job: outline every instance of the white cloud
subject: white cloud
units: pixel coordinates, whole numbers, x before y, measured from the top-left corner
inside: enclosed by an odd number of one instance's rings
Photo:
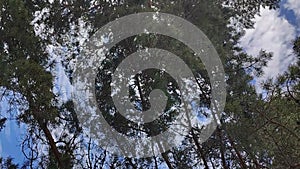
[[[52,61],[53,62],[55,63],[55,66],[51,73],[54,77],[54,81],[53,92],[57,95],[60,102],[60,104],[65,102],[71,99],[71,95],[72,87],[71,83],[68,77],[62,64],[63,58],[64,60],[62,53],[64,53],[65,52],[62,46],[58,46],[48,45],[47,47],[47,51],[49,54],[51,59],[50,59],[49,63],[50,65]]]
[[[279,74],[286,70],[289,64],[295,60],[295,56],[293,54],[292,46],[292,42],[296,37],[296,28],[288,22],[286,18],[280,16],[279,10],[275,10],[261,9],[261,16],[256,16],[254,22],[255,20],[255,29],[250,29],[246,30],[246,35],[240,39],[240,44],[249,55],[257,56],[260,50],[262,49],[273,53],[273,57],[271,61],[269,61],[268,66],[264,70],[265,73],[264,76],[259,78],[258,83],[270,77],[275,77]],[[299,0],[294,0],[299,2]]]

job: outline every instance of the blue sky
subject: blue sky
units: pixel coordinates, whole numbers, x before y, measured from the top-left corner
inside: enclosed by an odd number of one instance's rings
[[[245,36],[241,39],[240,44],[246,52],[255,56],[258,54],[259,50],[264,49],[269,52],[273,52],[274,57],[265,70],[266,72],[264,76],[256,80],[258,83],[269,77],[273,77],[286,70],[288,65],[295,61],[295,57],[292,51],[292,42],[296,37],[300,35],[300,0],[283,0],[280,9],[271,11],[266,9],[262,9],[261,16],[256,16],[255,20],[256,22],[254,29],[247,30]],[[20,144],[22,140],[22,131],[24,131],[24,126],[20,128],[15,122],[16,121],[6,122],[6,126],[0,133],[0,156],[3,157],[12,156],[17,162],[21,162],[25,159],[21,151]],[[0,104],[0,108],[1,114],[3,114],[7,103],[3,100]],[[67,79],[62,79],[58,78],[57,82],[65,81]],[[63,76],[60,78],[67,78]]]
[[[295,26],[297,26],[297,19],[296,17],[297,15],[294,10],[290,10],[292,9],[286,7],[282,7],[281,9],[280,7],[280,16],[283,17],[288,18],[286,19],[290,22],[289,23]],[[286,2],[289,0],[282,0],[281,5],[282,6],[283,6],[288,3]],[[299,21],[298,19],[298,24],[300,24]],[[298,30],[299,32],[299,29]]]
[[[0,133],[0,157],[6,157],[10,156],[14,158],[17,161],[24,161],[24,157],[22,153],[20,145],[22,142],[22,137],[24,136],[25,128],[25,124],[18,126],[15,120],[7,120],[5,124],[5,126]],[[11,116],[2,112],[6,112],[9,109],[7,99],[3,98],[0,104],[0,110],[2,119],[4,116],[8,119],[12,118],[11,117]],[[17,112],[15,111],[11,114],[16,114]]]

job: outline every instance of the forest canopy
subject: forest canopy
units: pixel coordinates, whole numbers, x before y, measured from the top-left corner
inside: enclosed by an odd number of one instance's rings
[[[291,64],[285,72],[275,78],[267,80],[260,85],[253,84],[254,80],[264,74],[263,69],[272,58],[272,54],[262,49],[258,56],[248,55],[238,44],[246,29],[253,28],[255,23],[253,19],[264,8],[271,10],[279,8],[280,0],[208,0],[115,0],[76,0],[49,1],[45,0],[0,0],[0,105],[6,99],[7,109],[0,112],[0,131],[2,131],[10,121],[17,121],[18,125],[26,125],[20,146],[25,161],[14,161],[15,156],[0,157],[0,168],[6,169],[27,168],[65,169],[72,168],[86,168],[90,169],[103,168],[203,168],[245,169],[252,168],[285,168],[296,169],[300,167],[300,37],[295,37],[292,48],[296,57],[296,63]],[[197,27],[206,35],[216,50],[224,67],[226,88],[226,105],[217,121],[217,127],[204,143],[201,138],[206,126],[193,126],[180,145],[164,152],[159,156],[141,158],[127,157],[114,154],[101,147],[94,138],[90,136],[78,117],[75,104],[71,97],[76,64],[82,56],[83,46],[101,27],[121,17],[142,12],[168,13],[183,18]],[[149,69],[137,73],[131,80],[128,89],[130,102],[138,111],[146,111],[151,108],[151,91],[159,88],[166,97],[166,106],[160,119],[141,125],[128,120],[116,110],[111,94],[112,74],[121,62],[135,52],[152,48],[159,48],[176,54],[188,65],[196,79],[196,84],[200,91],[197,97],[201,100],[196,111],[204,119],[210,117],[212,92],[209,75],[203,62],[197,58],[190,48],[176,39],[153,33],[145,33],[129,37],[115,44],[105,56],[95,78],[95,91],[97,106],[102,112],[107,122],[119,132],[130,137],[138,137],[142,133],[148,137],[156,135],[168,129],[171,123],[180,113],[176,108],[182,104],[184,95],[179,92],[179,83],[163,70]],[[256,93],[259,86],[264,93]],[[192,90],[189,95],[197,92]],[[175,138],[164,138],[170,140]]]

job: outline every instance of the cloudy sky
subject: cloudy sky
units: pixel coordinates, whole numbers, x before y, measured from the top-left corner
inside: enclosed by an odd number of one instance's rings
[[[256,16],[255,21],[255,29],[251,29],[247,30],[245,36],[241,39],[240,44],[244,49],[248,53],[254,56],[256,56],[261,49],[268,51],[273,53],[273,59],[269,62],[268,66],[265,70],[265,75],[258,80],[258,82],[263,80],[269,77],[273,77],[286,70],[287,66],[292,63],[296,59],[292,52],[292,42],[296,37],[300,35],[300,0],[283,0],[281,4],[281,8],[277,10],[273,10],[263,9],[260,16]],[[20,146],[22,135],[22,130],[14,122],[10,122],[5,126],[7,127],[0,132],[0,156],[5,157],[9,155],[15,158],[15,161],[20,162],[24,160],[24,155],[23,157],[19,144]],[[0,111],[4,112],[5,107],[6,103],[2,102],[0,104]]]
[[[264,70],[265,74],[257,80],[257,85],[265,79],[275,77],[279,74],[285,71],[289,65],[295,61],[295,56],[292,49],[293,40],[300,35],[300,0],[283,0],[281,3],[281,8],[277,10],[262,9],[260,16],[256,16],[255,20],[256,24],[254,29],[250,29],[246,30],[245,36],[241,39],[240,44],[249,55],[257,56],[260,50],[262,49],[273,53],[273,57]]]

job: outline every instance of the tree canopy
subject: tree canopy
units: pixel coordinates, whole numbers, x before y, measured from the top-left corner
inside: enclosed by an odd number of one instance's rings
[[[262,86],[264,94],[257,94],[254,86],[251,82],[263,73],[262,69],[273,56],[262,49],[258,56],[248,55],[237,45],[244,29],[254,27],[253,17],[259,13],[261,8],[277,9],[279,0],[248,1],[232,0],[182,0],[178,1],[162,0],[133,0],[129,1],[77,0],[54,1],[38,0],[33,1],[23,0],[0,0],[0,99],[8,99],[10,107],[7,112],[0,112],[0,132],[9,120],[5,114],[9,114],[19,122],[26,124],[26,134],[23,138],[21,147],[26,160],[22,162],[15,162],[12,157],[0,157],[0,168],[58,168],[62,169],[73,168],[192,168],[296,168],[300,167],[300,69],[300,38],[295,37],[293,49],[297,58],[297,63],[289,66],[288,70],[276,78],[265,82]],[[80,56],[82,46],[96,31],[109,22],[126,15],[139,12],[160,12],[169,13],[186,19],[204,32],[216,49],[224,66],[226,82],[226,106],[219,119],[217,128],[205,143],[200,143],[201,127],[193,127],[181,145],[163,153],[160,157],[134,158],[123,157],[112,154],[87,135],[74,110],[74,103],[70,98],[64,99],[62,91],[57,91],[57,69],[61,68],[71,87],[74,74],[74,65]],[[111,88],[112,74],[123,59],[140,49],[159,48],[170,51],[180,57],[191,68],[201,91],[201,106],[209,109],[211,102],[211,86],[207,72],[201,60],[195,58],[193,51],[176,39],[156,34],[140,34],[126,39],[116,44],[105,57],[97,73],[96,84],[97,107],[102,110],[109,124],[121,133],[134,136],[141,132],[150,136],[163,132],[178,113],[170,108],[181,104],[181,96],[176,83],[169,74],[161,70],[149,69],[139,73],[132,78],[132,83],[129,87],[130,99],[136,109],[145,111],[151,107],[149,95],[152,90],[161,89],[168,98],[165,114],[161,119],[142,126],[132,123],[118,113],[111,97]],[[232,20],[236,21],[234,25],[229,26]]]

